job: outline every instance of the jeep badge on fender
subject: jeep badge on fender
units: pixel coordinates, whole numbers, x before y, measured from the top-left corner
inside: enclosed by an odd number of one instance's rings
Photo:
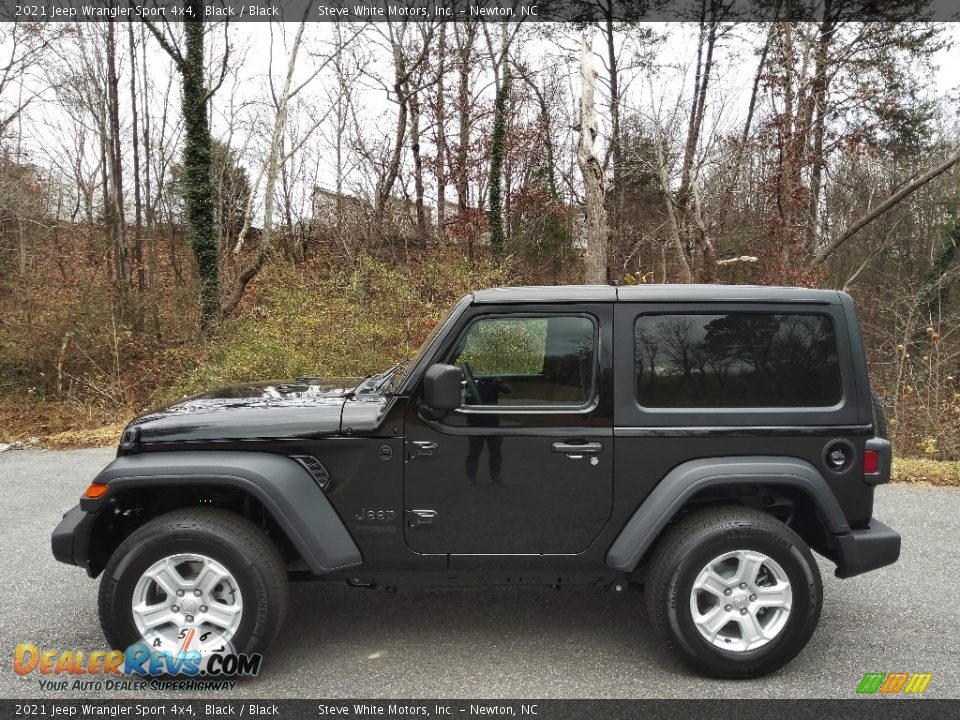
[[[247,384],[201,395],[138,417],[124,430],[115,460],[97,476],[52,534],[53,555],[100,577],[99,614],[110,647],[123,648],[150,638],[174,638],[183,627],[216,634],[240,653],[261,652],[276,635],[286,611],[288,581],[306,576],[368,586],[523,583],[642,587],[649,620],[679,657],[699,672],[720,677],[755,677],[782,667],[802,650],[816,629],[822,606],[822,582],[814,550],[844,579],[891,564],[900,556],[900,536],[872,516],[874,490],[890,478],[891,454],[882,407],[870,387],[854,305],[849,295],[838,291],[737,286],[641,285],[507,288],[476,291],[458,302],[414,356],[368,378],[304,378]]]

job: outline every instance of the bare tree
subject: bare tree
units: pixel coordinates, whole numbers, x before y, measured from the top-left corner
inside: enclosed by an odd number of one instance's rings
[[[154,21],[143,20],[162,48],[172,59],[182,81],[182,98],[181,107],[185,130],[182,191],[187,211],[188,239],[193,250],[200,279],[201,329],[206,329],[220,313],[219,243],[214,212],[214,191],[212,175],[212,140],[209,127],[208,104],[226,76],[230,51],[229,40],[225,44],[219,78],[212,86],[207,82],[204,40],[206,9],[202,0],[186,0],[185,7],[190,17],[182,22],[184,41],[182,50]],[[223,25],[225,36],[228,26],[226,21]]]
[[[445,92],[445,76],[448,66],[447,23],[440,25],[437,55],[438,59],[436,89],[433,105],[435,135],[436,155],[434,162],[435,178],[437,186],[436,224],[438,241],[443,245],[446,240],[447,209],[446,198],[446,192],[448,181],[446,158],[447,154],[446,127],[447,118]]]
[[[149,298],[152,331],[157,340],[161,340],[161,331],[158,295],[158,265],[156,243],[156,211],[151,192],[152,186],[151,164],[150,159],[153,149],[151,133],[151,117],[149,99],[151,92],[147,62],[147,39],[145,26],[141,25],[140,47],[141,51],[140,64],[142,83],[141,89],[142,107],[142,142],[145,161],[143,165],[142,196],[138,188],[138,204],[137,213],[138,235],[142,232],[140,228],[140,215],[144,210],[147,238],[147,283]],[[139,188],[141,181],[137,177],[136,182]],[[135,143],[135,161],[138,156]],[[131,65],[135,62],[132,56]],[[130,71],[135,75],[135,69]]]
[[[23,81],[42,65],[40,59],[47,50],[68,31],[68,28],[36,22],[16,22],[14,23],[0,23],[0,85],[0,140],[6,137],[12,125],[39,95],[43,86],[38,84],[29,86]],[[10,90],[15,87],[19,88],[16,94]]]
[[[454,30],[457,77],[457,101],[456,105],[458,129],[456,146],[450,163],[456,191],[459,212],[464,213],[469,207],[469,184],[470,178],[469,159],[470,141],[473,117],[473,104],[471,74],[475,53],[475,45],[480,24],[474,21],[465,23],[455,23]]]
[[[388,22],[385,35],[393,62],[393,77],[388,92],[397,105],[398,113],[389,158],[375,192],[375,216],[378,229],[382,230],[388,205],[393,194],[395,184],[400,174],[404,150],[408,136],[408,124],[410,120],[411,98],[423,88],[423,71],[429,57],[435,25],[429,23],[417,42],[411,41],[412,29],[416,24],[404,19],[400,23]],[[417,105],[415,117],[419,123],[419,106]],[[415,153],[419,154],[419,138]],[[422,216],[422,207],[418,215]]]
[[[259,246],[250,261],[243,267],[234,283],[225,296],[220,307],[221,314],[228,315],[235,311],[249,282],[257,275],[273,249],[273,232],[277,182],[282,168],[303,146],[314,132],[332,112],[334,105],[312,118],[309,125],[289,147],[284,146],[285,134],[292,103],[303,90],[326,69],[341,48],[337,47],[315,66],[306,78],[294,82],[294,77],[310,10],[313,2],[307,4],[303,17],[294,34],[280,91],[272,94],[272,103],[275,111],[271,136],[267,149],[267,155],[254,183],[255,188],[265,179],[264,198],[264,223]],[[245,210],[243,225],[233,253],[239,255],[251,227],[253,212],[253,193],[251,193]],[[348,43],[356,36],[355,32],[352,37],[344,38],[344,42]]]
[[[335,45],[342,50],[332,55],[332,82],[324,83],[324,100],[330,105],[332,122],[320,128],[322,139],[333,152],[334,215],[333,222],[328,222],[328,229],[332,229],[347,258],[351,262],[364,241],[364,234],[356,231],[355,222],[348,228],[345,223],[344,203],[348,177],[360,162],[359,155],[354,152],[356,144],[354,135],[361,132],[354,103],[353,87],[359,76],[365,73],[370,59],[368,51],[346,42],[347,36],[343,27],[338,25],[333,30]],[[314,176],[319,176],[321,153],[317,151],[314,167]],[[311,192],[315,193],[319,186],[316,181],[311,184]]]
[[[511,88],[510,46],[514,31],[504,20],[500,27],[500,47],[495,49],[491,34],[487,24],[483,24],[490,60],[494,74],[494,114],[490,145],[490,162],[488,178],[489,196],[488,216],[490,225],[490,245],[495,258],[502,259],[505,251],[506,240],[505,227],[503,215],[504,211],[503,174],[507,140],[506,129],[508,109],[507,105]]]
[[[811,258],[811,264],[820,264],[858,233],[914,193],[947,172],[960,162],[960,150],[946,158],[943,162],[911,179],[874,207],[869,209],[856,219],[840,234],[823,245]]]
[[[607,219],[605,205],[603,168],[593,149],[598,130],[594,97],[597,74],[593,64],[593,52],[586,33],[582,35],[581,61],[580,139],[577,151],[577,160],[583,178],[586,214],[586,245],[585,282],[607,284]]]
[[[106,103],[107,124],[109,141],[107,152],[107,171],[110,184],[110,196],[109,200],[114,248],[114,255],[116,278],[123,291],[129,286],[132,278],[126,234],[120,118],[119,87],[119,77],[117,65],[117,44],[114,20],[110,20],[106,25],[106,80],[107,84]]]
[[[127,27],[128,33],[129,72],[131,123],[131,141],[133,152],[133,166],[135,229],[133,263],[136,269],[137,277],[137,288],[142,300],[146,284],[146,276],[143,259],[143,205],[141,181],[139,123],[139,119],[137,87],[137,70],[136,47],[132,19],[128,19]],[[138,330],[142,328],[142,308],[138,308],[136,325]]]

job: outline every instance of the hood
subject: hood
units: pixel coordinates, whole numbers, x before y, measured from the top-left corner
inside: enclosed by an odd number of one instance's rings
[[[290,381],[267,381],[227,387],[189,398],[143,415],[132,421],[128,427],[138,429],[140,443],[267,439],[326,436],[340,432],[341,413],[344,401],[363,378],[298,378]]]

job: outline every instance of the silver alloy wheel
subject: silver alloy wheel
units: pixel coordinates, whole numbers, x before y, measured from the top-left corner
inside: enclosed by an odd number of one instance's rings
[[[242,598],[238,582],[222,564],[207,556],[190,553],[169,556],[155,562],[143,573],[134,590],[132,600],[132,614],[138,633],[153,649],[173,653],[189,650],[199,650],[202,654],[230,650],[229,644],[238,630],[242,617]]]
[[[787,575],[781,566],[771,558],[755,550],[736,550],[716,557],[707,564],[695,579],[690,599],[690,608],[695,625],[702,636],[715,647],[730,651],[743,652],[760,648],[775,638],[784,628],[789,618],[792,604],[792,589]]]

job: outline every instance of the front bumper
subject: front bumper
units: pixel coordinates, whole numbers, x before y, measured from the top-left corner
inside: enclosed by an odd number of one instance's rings
[[[836,548],[836,576],[840,578],[852,577],[896,562],[900,554],[901,538],[898,533],[873,517],[866,528],[835,536]]]
[[[97,513],[86,512],[78,504],[64,514],[63,518],[52,533],[51,540],[51,547],[55,559],[61,562],[75,565],[85,568],[91,577],[95,576],[89,561],[89,553],[91,532],[97,518]]]

